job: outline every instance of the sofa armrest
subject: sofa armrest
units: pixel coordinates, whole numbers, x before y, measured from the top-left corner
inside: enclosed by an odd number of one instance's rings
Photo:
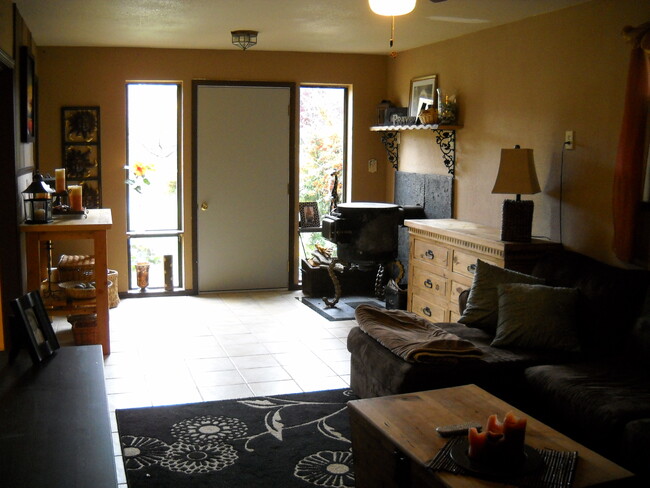
[[[460,315],[462,315],[466,307],[469,293],[469,289],[464,289],[459,295],[459,311]]]

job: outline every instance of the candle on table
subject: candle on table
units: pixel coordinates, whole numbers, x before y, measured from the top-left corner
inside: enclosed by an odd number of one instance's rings
[[[504,446],[514,452],[519,452],[523,451],[526,431],[527,419],[525,418],[518,418],[512,412],[508,412],[505,417],[503,422]]]
[[[83,211],[82,200],[82,186],[78,185],[71,185],[68,187],[70,194],[70,205],[73,211]]]
[[[46,213],[45,209],[35,209],[34,212],[33,219],[36,220],[41,221],[45,221],[46,217]]]
[[[55,189],[56,193],[61,193],[66,191],[66,172],[65,168],[55,169]]]

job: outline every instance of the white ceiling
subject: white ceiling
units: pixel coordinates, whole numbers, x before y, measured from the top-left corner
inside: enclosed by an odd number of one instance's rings
[[[389,53],[390,19],[370,12],[367,0],[14,0],[38,46],[106,46],[209,49],[238,49],[231,44],[230,30],[247,29],[259,31],[258,45],[251,49],[267,51],[293,51],[378,54]],[[450,0],[435,4],[428,0],[419,0],[413,13],[396,18],[395,50],[402,51],[582,3],[589,0]]]

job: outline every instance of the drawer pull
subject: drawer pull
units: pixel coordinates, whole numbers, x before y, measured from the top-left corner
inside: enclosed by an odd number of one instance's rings
[[[467,271],[473,274],[476,272],[477,265],[475,263],[468,266],[467,267]]]
[[[424,286],[431,289],[432,287],[433,289],[433,284],[431,280],[429,279],[428,279],[424,281]]]
[[[424,307],[422,310],[422,311],[426,316],[431,317],[432,315],[431,309],[428,307]]]
[[[428,249],[424,254],[425,257],[432,260],[436,257],[435,256],[432,250]]]

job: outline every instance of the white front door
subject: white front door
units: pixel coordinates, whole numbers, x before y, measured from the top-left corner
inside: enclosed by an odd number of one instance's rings
[[[198,85],[196,102],[197,160],[197,222],[198,286],[200,292],[212,291],[287,288],[289,284],[289,231],[290,103],[291,89],[287,87],[268,86],[214,85]]]

